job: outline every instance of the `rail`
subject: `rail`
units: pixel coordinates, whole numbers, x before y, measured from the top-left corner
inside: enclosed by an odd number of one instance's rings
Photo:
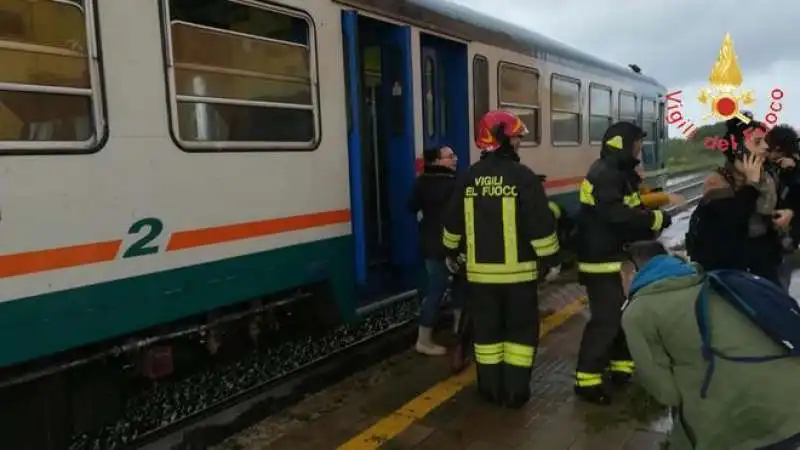
[[[686,202],[680,205],[674,205],[664,208],[665,212],[673,213],[680,212],[691,208],[698,203],[702,196],[702,188],[705,178],[705,173],[700,174],[696,174],[681,181],[672,186],[668,184],[667,187],[668,192],[675,194],[680,194],[686,197]]]

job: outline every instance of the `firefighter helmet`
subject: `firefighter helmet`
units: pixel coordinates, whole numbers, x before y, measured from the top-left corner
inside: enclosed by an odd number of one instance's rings
[[[476,137],[476,145],[482,151],[494,151],[500,148],[503,142],[512,137],[521,137],[528,134],[528,130],[526,126],[516,114],[502,110],[493,110],[488,112],[481,118],[478,128],[478,134]]]

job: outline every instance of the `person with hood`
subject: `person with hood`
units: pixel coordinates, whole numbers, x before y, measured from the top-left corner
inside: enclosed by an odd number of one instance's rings
[[[726,156],[726,163],[706,178],[702,197],[690,220],[690,224],[686,239],[686,248],[691,259],[701,265],[705,270],[726,269],[744,270],[760,276],[780,285],[778,270],[782,258],[778,230],[788,227],[793,215],[790,209],[777,209],[778,201],[776,178],[762,168],[768,153],[768,146],[765,139],[767,128],[761,123],[751,119],[746,123],[737,118],[726,121],[726,137],[730,143]],[[752,173],[754,167],[752,163],[758,164],[759,173]]]
[[[445,261],[446,254],[441,244],[441,235],[443,212],[449,202],[456,184],[457,156],[450,147],[445,146],[423,150],[424,167],[423,172],[416,180],[408,206],[413,213],[423,213],[419,224],[420,250],[425,263],[427,278],[427,287],[422,301],[418,336],[415,348],[417,352],[431,356],[446,355],[446,349],[432,341],[432,331],[435,324],[441,301],[447,289],[450,274]],[[455,328],[461,315],[457,297],[454,313]]]
[[[485,114],[480,121],[476,144],[484,154],[461,178],[445,217],[442,241],[452,255],[461,252],[465,255],[465,272],[469,285],[467,306],[473,325],[474,358],[477,366],[477,384],[480,395],[491,402],[513,408],[522,407],[530,398],[530,380],[538,344],[539,332],[537,281],[558,264],[559,246],[554,215],[549,208],[544,188],[538,176],[528,167],[520,163],[518,151],[522,138],[529,130],[514,113],[495,109]]]
[[[609,369],[611,382],[623,384],[628,382],[634,370],[620,326],[621,309],[626,300],[622,282],[623,244],[636,240],[649,239],[671,224],[671,216],[659,210],[650,210],[642,204],[639,192],[639,176],[636,172],[646,133],[638,126],[629,122],[616,122],[606,131],[599,159],[593,163],[581,185],[579,194],[580,210],[578,217],[578,262],[579,280],[586,288],[592,315],[583,333],[576,370],[575,393],[581,398],[593,403],[605,405],[612,401],[604,378],[605,372]]]
[[[630,257],[639,269],[630,287],[632,299],[623,314],[622,323],[629,348],[637,367],[637,380],[657,401],[673,410],[673,426],[670,438],[670,450],[794,450],[800,448],[800,358],[788,358],[756,363],[744,363],[715,358],[715,371],[705,399],[700,396],[708,365],[701,351],[702,345],[695,309],[704,278],[695,267],[669,255],[660,243],[651,241],[631,244],[628,249]],[[786,351],[742,313],[712,289],[709,293],[708,323],[712,324],[711,339],[715,347],[730,355],[777,355]]]

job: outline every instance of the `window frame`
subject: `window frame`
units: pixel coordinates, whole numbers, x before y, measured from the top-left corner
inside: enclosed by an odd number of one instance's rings
[[[491,110],[491,100],[490,96],[491,92],[490,75],[490,66],[488,58],[481,54],[477,53],[473,55],[472,66],[472,93],[473,97],[472,102],[472,107],[473,125],[472,129],[473,135],[473,141],[477,140],[479,122],[486,113]],[[476,71],[475,69],[478,62],[485,63],[484,81],[483,92],[479,93],[484,96],[486,110],[479,113],[477,109],[478,87],[475,75]]]
[[[580,79],[560,74],[553,72],[550,78],[550,121],[551,125],[550,130],[551,144],[555,147],[577,147],[582,145],[583,137],[582,91],[582,82]],[[578,112],[563,110],[554,108],[554,104],[553,99],[554,95],[553,82],[556,79],[578,85]],[[578,139],[575,141],[555,141],[554,128],[553,113],[561,113],[577,115],[578,121]]]
[[[589,113],[588,130],[589,146],[602,146],[602,139],[598,141],[594,141],[591,139],[592,135],[591,130],[591,119],[594,117],[602,117],[608,119],[609,127],[612,125],[614,120],[613,115],[613,88],[609,86],[593,82],[589,82],[588,92],[589,102]],[[609,109],[608,116],[597,114],[593,114],[592,101],[592,89],[596,88],[607,92],[609,96]]]
[[[652,102],[652,105],[655,106],[654,113],[655,113],[650,121],[655,124],[655,128],[657,133],[659,133],[658,129],[659,119],[659,104],[657,99],[650,97],[642,96],[641,101],[641,121],[640,125],[644,131],[648,132],[648,136],[646,137],[644,142],[657,142],[659,139],[658,135],[651,137],[652,129],[649,130],[644,126],[646,121],[644,111],[644,106],[645,102]]]
[[[90,139],[83,141],[40,141],[0,140],[0,156],[57,155],[83,155],[97,153],[103,148],[108,140],[108,122],[106,114],[107,108],[104,90],[103,66],[99,30],[96,13],[98,0],[84,0],[82,5],[66,0],[46,0],[76,8],[83,14],[86,38],[86,57],[89,76],[89,88],[64,87],[0,82],[0,90],[10,92],[37,93],[88,97],[93,117],[89,117],[90,129],[92,133]],[[11,43],[7,48],[14,48],[19,44]]]
[[[175,145],[182,150],[189,153],[281,152],[307,152],[314,151],[320,146],[322,139],[321,108],[319,90],[318,53],[316,31],[316,25],[311,15],[302,10],[275,5],[262,0],[216,0],[223,2],[229,2],[245,7],[260,9],[270,13],[281,14],[306,21],[308,29],[308,46],[304,45],[265,37],[211,27],[180,20],[171,20],[169,0],[159,0],[162,18],[161,22],[166,88],[167,86],[168,113],[170,134]],[[311,99],[311,108],[299,107],[304,105],[299,105],[212,97],[180,96],[185,98],[214,99],[215,103],[238,106],[286,107],[287,109],[308,110],[312,112],[314,132],[313,138],[307,142],[275,141],[191,141],[183,140],[180,136],[178,106],[178,96],[176,91],[175,63],[172,48],[172,31],[171,26],[176,22],[229,35],[239,35],[253,39],[307,47],[309,52],[309,75]]]
[[[533,134],[535,140],[521,140],[520,147],[537,147],[541,145],[542,137],[541,82],[541,75],[540,71],[532,67],[502,60],[497,65],[497,77],[496,81],[497,95],[497,104],[499,109],[507,109],[513,112],[516,110],[533,111],[536,118],[536,124],[537,130],[529,130],[529,133]],[[537,80],[536,85],[536,92],[539,105],[529,105],[510,102],[503,102],[501,84],[503,67],[511,67],[518,70],[530,73],[535,75]],[[538,137],[534,132],[538,130]]]
[[[619,121],[623,121],[633,119],[633,122],[638,125],[641,125],[641,105],[640,96],[633,92],[620,89],[618,95],[618,112],[617,117]],[[622,111],[622,99],[623,95],[626,96],[633,97],[634,101],[635,116],[623,116]]]

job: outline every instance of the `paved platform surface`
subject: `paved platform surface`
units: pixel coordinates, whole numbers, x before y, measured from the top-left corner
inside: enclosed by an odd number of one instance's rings
[[[472,368],[456,376],[451,376],[447,358],[425,357],[410,351],[395,356],[305,400],[284,412],[266,419],[215,447],[214,450],[322,450],[333,449],[356,450],[372,449],[499,450],[522,449],[561,450],[643,450],[658,449],[670,426],[662,408],[635,385],[617,394],[614,406],[602,408],[575,401],[572,392],[574,364],[586,315],[584,292],[573,282],[543,289],[539,309],[543,311],[543,340],[532,379],[533,398],[521,410],[509,410],[486,404],[478,398],[474,386],[475,373]]]

